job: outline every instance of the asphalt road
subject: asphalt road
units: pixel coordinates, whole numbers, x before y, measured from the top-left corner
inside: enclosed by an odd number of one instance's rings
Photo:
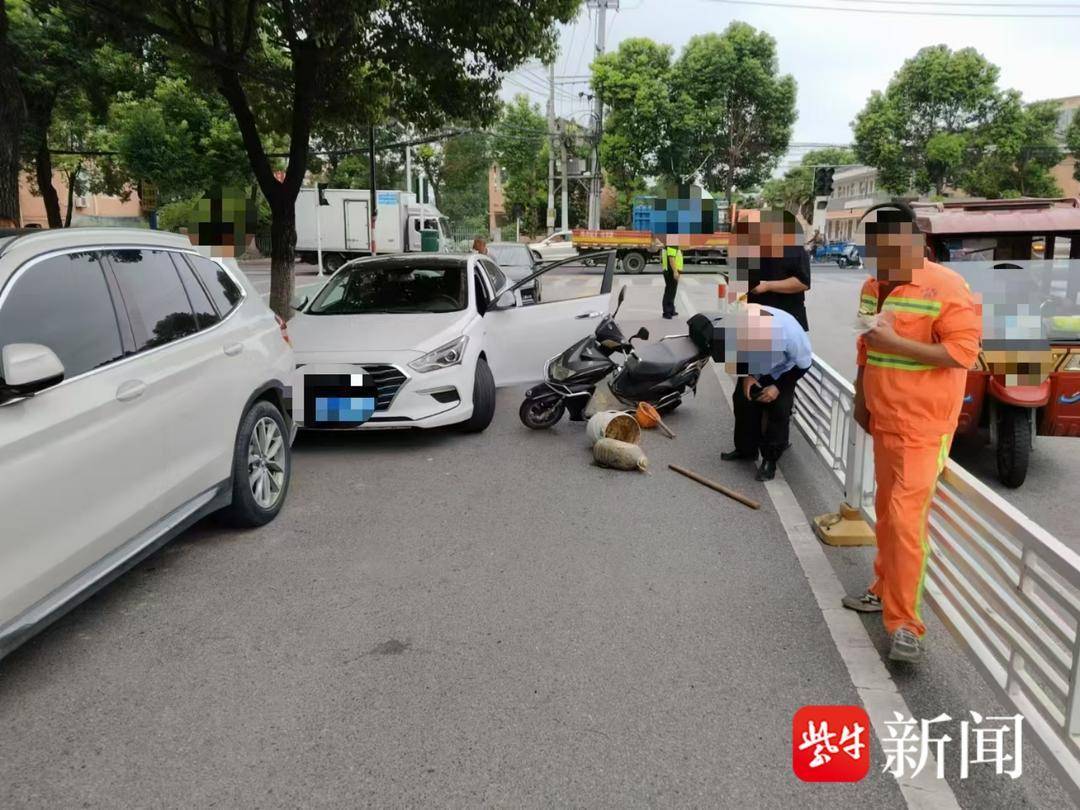
[[[732,418],[715,375],[707,372],[696,396],[668,419],[679,438],[645,435],[651,474],[621,473],[592,466],[581,426],[564,422],[549,432],[530,432],[516,420],[520,390],[501,389],[494,424],[483,434],[468,437],[449,431],[300,436],[288,504],[273,525],[237,533],[203,522],[0,663],[0,807],[142,807],[541,806],[904,807],[875,742],[870,776],[849,785],[801,783],[791,772],[791,717],[804,704],[854,704],[858,699],[771,502],[749,466],[720,463],[718,452],[728,446]],[[930,659],[918,672],[891,670],[916,717],[1002,712],[939,625],[931,623]],[[1020,780],[977,769],[968,781],[949,778],[961,807],[1062,807],[1067,801],[1028,744]],[[799,437],[781,465],[808,515],[833,508],[838,494]],[[660,279],[635,277],[620,319],[627,333],[644,324],[657,335],[674,331],[658,318]],[[762,501],[761,511],[749,510],[666,470],[669,461],[686,465]],[[829,550],[829,560],[852,591],[870,576],[867,550]],[[682,287],[697,309],[712,305],[715,279],[687,278]],[[865,620],[876,648],[887,649],[875,618]]]

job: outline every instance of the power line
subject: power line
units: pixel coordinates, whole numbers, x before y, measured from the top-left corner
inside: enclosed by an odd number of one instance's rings
[[[1080,9],[1080,4],[1074,3],[1049,3],[1035,2],[1031,3],[1017,2],[958,2],[951,0],[908,0],[908,4],[947,7],[973,7],[980,8],[991,7],[1014,8],[1049,8]],[[897,0],[833,0],[834,2],[855,3],[875,5],[894,5]]]
[[[1042,13],[1011,13],[989,12],[985,13],[919,10],[904,10],[881,8],[864,8],[829,6],[813,4],[798,4],[785,2],[762,0],[709,0],[714,3],[744,6],[839,12],[843,14],[850,13],[863,13],[885,15],[978,18],[1024,18],[1055,19],[1080,18],[1080,14]],[[855,0],[855,2],[864,2],[867,0]],[[833,0],[838,3],[845,0]]]

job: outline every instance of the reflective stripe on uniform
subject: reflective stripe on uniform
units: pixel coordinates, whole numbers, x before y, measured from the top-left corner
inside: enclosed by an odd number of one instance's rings
[[[908,371],[917,371],[932,370],[934,366],[922,363],[913,359],[898,355],[888,354],[872,350],[867,350],[867,364],[880,367]]]
[[[890,310],[917,314],[938,316],[941,311],[941,302],[937,300],[904,298],[891,296],[884,303],[883,310]]]
[[[929,544],[928,529],[928,519],[936,483],[935,477],[935,487],[931,488],[923,509],[920,520],[920,541],[923,551],[923,557],[916,594],[914,609],[914,614],[920,623],[922,622],[921,613],[927,566],[931,551]],[[952,437],[949,433],[941,436],[936,466],[936,477],[940,476],[948,458]]]

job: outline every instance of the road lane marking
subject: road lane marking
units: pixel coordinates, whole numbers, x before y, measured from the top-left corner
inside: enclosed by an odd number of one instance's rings
[[[764,485],[802,569],[834,642],[883,750],[888,739],[885,722],[893,720],[896,712],[908,719],[913,715],[891,677],[858,615],[842,607],[840,601],[846,592],[813,531],[792,490],[778,468],[776,478]],[[931,754],[919,776],[895,779],[909,808],[924,810],[959,810],[959,806],[948,780],[935,778],[937,763]],[[734,383],[717,363],[709,364],[716,376],[730,409]],[[677,294],[687,313],[697,312],[685,290]]]

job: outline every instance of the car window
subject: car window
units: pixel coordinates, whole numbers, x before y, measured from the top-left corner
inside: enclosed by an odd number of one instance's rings
[[[35,343],[49,347],[64,365],[66,379],[119,359],[123,353],[116,314],[102,268],[94,254],[83,252],[66,254],[46,259],[30,267],[17,278],[7,292],[0,310],[0,346],[12,343]]]
[[[338,272],[319,293],[306,312],[313,315],[391,313],[448,312],[464,309],[467,303],[466,275],[464,263],[437,262],[421,257],[410,261],[363,262]]]
[[[243,299],[243,291],[236,281],[216,262],[201,256],[186,254],[185,258],[192,265],[217,308],[219,315],[223,318],[235,308]]]
[[[516,244],[490,244],[488,248],[488,255],[503,267],[530,267],[532,263],[532,255],[527,246]]]
[[[503,289],[507,282],[506,276],[502,271],[494,262],[481,258],[480,262],[488,276],[489,283],[492,289],[497,292]]]
[[[131,323],[137,351],[155,348],[197,332],[198,326],[189,301],[169,252],[145,249],[121,249],[102,252],[114,271]]]
[[[174,254],[173,258],[195,315],[196,324],[199,329],[204,329],[217,323],[221,320],[205,289],[196,277],[190,265],[179,256]]]

